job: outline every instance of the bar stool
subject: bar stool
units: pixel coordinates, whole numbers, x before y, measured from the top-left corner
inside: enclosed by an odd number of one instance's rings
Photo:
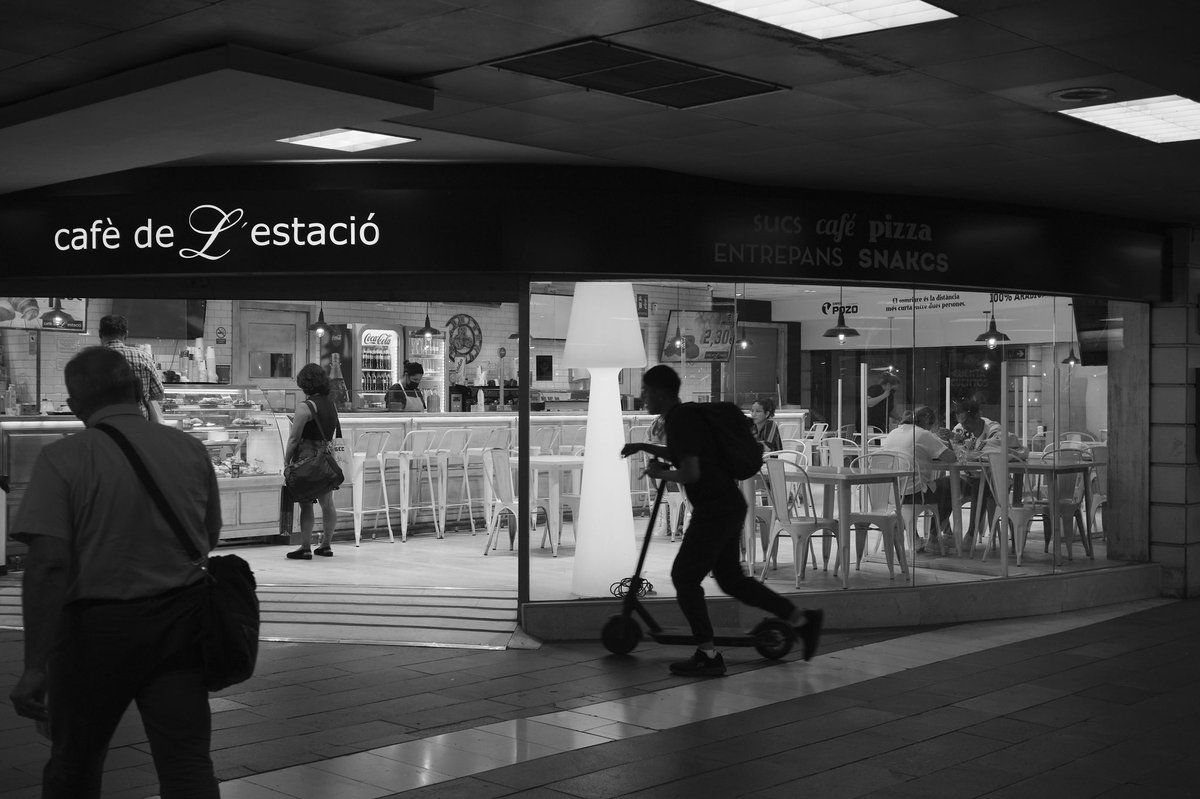
[[[501,449],[510,450],[515,431],[509,425],[500,427],[476,427],[471,429],[471,433],[466,450],[468,466],[479,463],[483,477],[482,484],[481,499],[483,506],[485,526],[490,525],[492,503],[491,484],[486,478],[486,471],[485,453],[490,449]]]
[[[433,484],[433,473],[437,442],[441,434],[439,430],[420,429],[408,431],[400,449],[385,453],[384,464],[396,461],[399,467],[399,487],[400,493],[398,506],[401,512],[402,542],[406,542],[410,513],[420,507],[420,475],[417,482],[417,502],[412,501],[411,469],[415,465],[426,475],[430,498],[429,505],[434,520],[435,528],[440,539],[439,515],[435,504],[437,496]]]
[[[390,505],[387,495],[385,478],[387,445],[391,438],[391,431],[384,429],[363,429],[358,431],[350,449],[351,459],[351,468],[352,508],[338,508],[336,513],[353,515],[355,545],[360,546],[362,527],[362,518],[367,513],[375,513],[375,526],[377,526],[378,512],[383,512],[386,519],[390,542],[394,543],[394,536],[390,521]],[[366,472],[373,467],[379,471],[380,498],[381,504],[370,507],[366,506],[364,497]]]
[[[467,447],[472,432],[466,428],[449,428],[444,431],[435,454],[439,477],[438,500],[438,511],[440,515],[439,538],[443,538],[446,528],[446,512],[451,503],[448,502],[448,490],[449,474],[452,466],[457,466],[461,475],[461,483],[458,502],[452,504],[459,508],[456,521],[461,521],[463,507],[467,509],[472,535],[476,534],[474,518],[471,509],[471,494],[468,476],[469,462]]]
[[[586,425],[571,425],[562,427],[557,448],[560,454],[568,454],[575,455],[582,454],[585,445],[586,435]]]

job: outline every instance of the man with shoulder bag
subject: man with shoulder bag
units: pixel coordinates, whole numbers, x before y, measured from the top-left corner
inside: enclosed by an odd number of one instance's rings
[[[211,722],[202,641],[210,594],[202,559],[218,543],[221,515],[216,477],[203,444],[184,432],[148,422],[139,412],[136,380],[122,354],[99,346],[80,351],[64,368],[70,407],[87,429],[47,445],[39,454],[12,535],[29,545],[23,590],[25,669],[10,698],[17,713],[33,720],[52,742],[51,755],[44,771],[42,797],[99,798],[103,768],[111,736],[131,701],[138,703],[164,799],[210,799],[220,796],[210,755]],[[176,532],[161,510],[164,500],[181,529]],[[148,489],[146,473],[158,487],[157,499]]]

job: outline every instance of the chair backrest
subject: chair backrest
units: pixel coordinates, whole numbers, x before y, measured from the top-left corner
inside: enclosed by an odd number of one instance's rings
[[[1074,504],[1082,503],[1085,487],[1085,476],[1083,472],[1072,472],[1064,474],[1055,475],[1057,499],[1060,503],[1067,502]],[[1053,463],[1061,465],[1073,465],[1085,463],[1086,454],[1082,449],[1068,448],[1059,448],[1043,453],[1041,457],[1044,462]]]
[[[462,455],[465,451],[468,445],[472,431],[466,428],[446,428],[443,433],[440,441],[438,445],[438,449],[443,452],[452,455]]]
[[[783,451],[793,451],[802,455],[804,465],[808,465],[812,463],[813,457],[812,443],[809,439],[789,438],[784,438],[781,442]]]
[[[791,449],[785,449],[764,453],[764,459],[771,458],[777,458],[801,467],[807,467],[809,463],[807,456],[803,451]]]
[[[560,426],[533,426],[530,430],[530,451],[545,455],[556,454],[556,446],[560,430]]]
[[[567,425],[562,427],[558,447],[559,451],[563,454],[578,454],[584,446],[586,435],[586,425]]]
[[[392,431],[385,429],[359,429],[356,434],[351,451],[355,453],[364,453],[368,460],[375,458],[382,452],[386,451],[388,443],[391,439]]]
[[[442,431],[431,429],[409,430],[402,442],[401,452],[415,457],[422,457],[430,455],[435,449]]]
[[[816,422],[809,427],[805,437],[816,440],[822,439],[828,431],[829,424],[825,422]]]
[[[905,453],[882,451],[859,456],[851,464],[851,468],[857,471],[873,470],[900,471],[911,475],[914,470],[913,458]],[[864,486],[867,505],[872,513],[887,512],[894,501],[893,486],[887,483],[871,483]],[[902,497],[910,493],[914,478],[909,476],[899,478],[900,493]]]
[[[778,425],[780,435],[782,439],[791,439],[800,437],[802,428],[802,424],[798,422],[780,422]]]
[[[1060,442],[1092,442],[1096,440],[1092,434],[1084,431],[1068,431],[1060,434],[1058,438]]]
[[[484,444],[484,448],[493,448],[512,449],[512,445],[516,438],[516,432],[512,427],[505,426],[489,428]]]
[[[494,499],[498,503],[508,504],[514,502],[516,493],[513,481],[510,451],[505,448],[492,448],[484,451],[483,458],[485,478],[491,487]]]
[[[764,468],[767,473],[767,487],[776,516],[781,522],[788,523],[816,517],[812,495],[807,473],[803,467],[781,458],[767,457],[764,461]]]

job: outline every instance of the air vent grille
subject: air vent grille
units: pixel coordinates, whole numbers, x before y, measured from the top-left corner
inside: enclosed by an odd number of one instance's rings
[[[559,81],[591,90],[596,90],[675,108],[688,108],[781,90],[785,87],[597,40],[588,40],[492,62],[493,67]]]

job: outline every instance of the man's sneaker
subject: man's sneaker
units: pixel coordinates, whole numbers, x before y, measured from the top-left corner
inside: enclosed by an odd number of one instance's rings
[[[802,656],[805,661],[810,660],[816,653],[820,637],[823,620],[823,610],[819,609],[803,610],[805,624],[797,628],[797,635],[802,643]]]
[[[671,673],[682,676],[723,676],[727,671],[721,654],[717,652],[710,658],[697,649],[690,659],[671,663],[669,668]]]

